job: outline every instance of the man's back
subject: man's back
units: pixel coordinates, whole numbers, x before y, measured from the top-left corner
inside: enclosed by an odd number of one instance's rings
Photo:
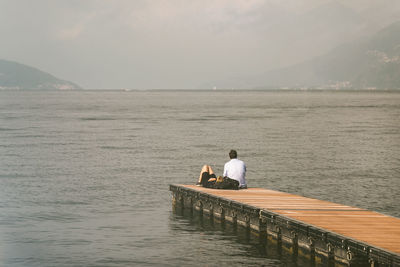
[[[247,185],[246,182],[245,178],[246,172],[246,167],[243,161],[240,160],[236,158],[233,158],[225,164],[224,168],[224,172],[223,175],[235,180],[239,181],[239,187],[243,187]]]

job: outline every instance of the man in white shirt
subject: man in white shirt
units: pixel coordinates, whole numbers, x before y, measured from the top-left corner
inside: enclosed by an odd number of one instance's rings
[[[239,188],[243,189],[248,187],[245,179],[246,171],[246,167],[244,162],[238,159],[237,158],[237,152],[234,150],[230,150],[229,155],[231,160],[229,161],[225,164],[224,169],[223,176],[226,176],[239,182]]]

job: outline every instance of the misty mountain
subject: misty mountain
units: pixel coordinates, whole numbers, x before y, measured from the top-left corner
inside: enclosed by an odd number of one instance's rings
[[[307,55],[316,55],[324,53],[342,43],[342,40],[350,40],[365,33],[363,30],[364,21],[362,17],[352,9],[334,1],[332,1],[314,8],[303,14],[297,17],[293,17],[293,19],[288,19],[275,27],[280,30],[276,34],[290,43],[288,47],[293,48],[292,43],[297,44],[302,50],[307,52]],[[310,47],[310,41],[315,45]],[[302,56],[296,56],[298,59]]]
[[[66,90],[81,89],[79,86],[71,82],[59,79],[50,74],[29,66],[10,61],[2,60],[0,58],[0,89],[29,89],[36,90],[40,89],[45,90]]]
[[[396,89],[400,88],[400,22],[396,22],[378,32],[369,38],[360,40],[346,44],[340,46],[323,55],[302,63],[292,66],[271,71],[253,78],[247,82],[243,82],[247,87],[268,88],[332,88],[336,89],[345,88],[359,88]]]

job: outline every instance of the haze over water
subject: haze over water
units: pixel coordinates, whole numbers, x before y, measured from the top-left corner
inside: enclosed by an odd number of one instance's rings
[[[123,266],[232,265],[301,266],[300,262],[264,247],[239,229],[216,225],[204,219],[176,214],[172,211],[169,183],[195,183],[202,165],[211,164],[219,175],[231,149],[237,149],[240,158],[246,162],[248,171],[247,178],[250,187],[260,187],[283,191],[368,209],[399,217],[400,159],[400,92],[365,92],[199,91],[142,91],[122,92],[100,91],[62,92],[0,91],[0,266]]]

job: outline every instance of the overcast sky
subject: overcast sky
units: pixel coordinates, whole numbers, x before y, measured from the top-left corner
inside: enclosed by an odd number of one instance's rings
[[[196,88],[210,85],[214,81],[250,76],[272,69],[293,64],[326,52],[338,45],[371,34],[395,21],[400,20],[400,0],[198,0],[0,0],[0,58],[15,61],[41,69],[63,79],[75,82],[85,88],[101,89],[124,88]]]

